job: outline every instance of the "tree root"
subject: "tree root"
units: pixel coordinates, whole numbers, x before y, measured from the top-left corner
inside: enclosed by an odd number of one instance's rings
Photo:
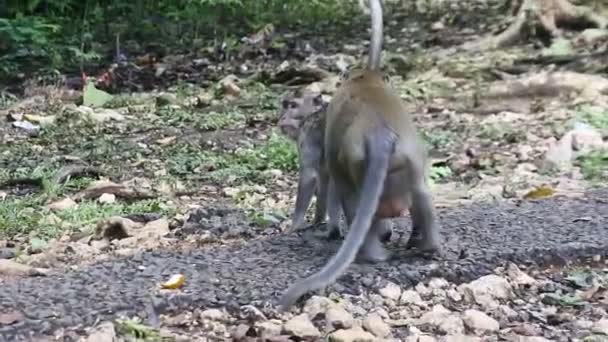
[[[534,32],[534,28],[538,27],[553,37],[560,37],[563,33],[557,26],[568,23],[590,23],[602,29],[608,27],[608,18],[595,13],[591,8],[584,6],[578,6],[574,5],[568,0],[514,0],[511,4],[513,13],[515,13],[515,20],[502,32],[495,36],[489,36],[476,41],[463,44],[462,48],[466,50],[484,50],[501,48],[513,45],[517,41],[521,39],[524,35],[530,32]]]
[[[471,93],[466,96],[473,100],[473,104],[458,105],[450,107],[454,111],[479,115],[487,115],[505,111],[520,112],[533,103],[536,97],[555,97],[575,93],[581,100],[598,103],[604,103],[608,94],[608,78],[600,76],[566,71],[568,72],[545,72],[529,75],[525,75],[519,78],[496,82],[483,89],[481,93]],[[456,97],[452,99],[461,103],[463,97]]]

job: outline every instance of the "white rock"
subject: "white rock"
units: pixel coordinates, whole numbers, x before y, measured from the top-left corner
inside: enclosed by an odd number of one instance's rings
[[[445,336],[440,339],[440,342],[481,342],[482,340],[480,337],[472,336],[462,334],[459,334],[455,335],[449,335]]]
[[[464,312],[463,317],[463,321],[466,326],[477,334],[479,335],[498,331],[500,327],[498,321],[492,318],[483,312],[473,309],[469,309]]]
[[[422,296],[427,296],[431,294],[431,290],[422,283],[420,282],[413,288]]]
[[[537,336],[515,336],[517,337],[516,341],[519,342],[550,342],[552,341],[543,337]]]
[[[75,201],[68,197],[55,202],[51,203],[47,205],[47,208],[52,211],[60,211],[72,208],[78,205]]]
[[[116,334],[114,326],[112,322],[103,322],[98,325],[90,335],[86,338],[85,342],[112,342],[117,340]]]
[[[595,322],[591,328],[591,332],[599,334],[608,335],[608,319],[602,319],[596,322]]]
[[[518,313],[509,306],[507,305],[500,305],[498,309],[498,312],[509,320],[511,320],[516,319],[519,315]]]
[[[116,199],[116,195],[114,194],[108,193],[104,193],[98,198],[98,202],[104,204],[108,204],[115,203]]]
[[[303,312],[307,314],[310,319],[313,319],[320,314],[325,314],[329,307],[336,305],[333,301],[326,297],[318,296],[313,296],[308,300],[306,302],[303,308]]]
[[[450,314],[452,315],[447,316],[444,320],[437,325],[439,331],[445,334],[452,335],[463,334],[465,330],[463,321],[459,316],[455,314]]]
[[[570,168],[574,153],[572,147],[572,134],[567,134],[558,141],[556,142],[551,142],[547,151],[545,155],[545,160],[548,164],[552,166],[557,167],[563,170]]]
[[[371,313],[365,317],[363,323],[363,327],[374,335],[381,338],[385,338],[391,334],[391,330],[390,326],[386,323],[384,321],[380,315],[376,313]]]
[[[575,321],[575,325],[579,328],[586,330],[590,330],[594,324],[592,321],[583,319],[581,320],[579,320]]]
[[[205,310],[200,313],[200,317],[203,319],[209,320],[220,321],[224,319],[225,315],[223,311],[219,309],[208,309],[206,310]]]
[[[462,300],[462,296],[457,290],[453,289],[450,289],[446,291],[446,293],[447,297],[457,302],[461,301]]]
[[[420,342],[434,342],[437,340],[433,337],[428,335],[423,335],[419,336],[417,341]]]
[[[446,334],[452,334],[452,335],[464,333],[464,324],[461,318],[444,307],[440,304],[433,307],[430,311],[424,314],[418,319],[416,324],[419,325],[429,324],[438,328],[442,332]]]
[[[360,328],[355,328],[351,329],[344,329],[338,330],[328,335],[328,340],[334,342],[372,342],[376,340],[374,336],[370,333]]]
[[[464,298],[467,302],[474,302],[486,308],[491,309],[497,308],[499,306],[495,299],[508,299],[512,297],[512,287],[507,280],[496,275],[487,275],[467,284],[463,284],[459,286],[459,291],[463,294]]]
[[[572,136],[572,146],[575,151],[577,151],[577,155],[583,155],[588,153],[594,150],[601,149],[606,146],[603,140],[602,135],[599,131],[592,127],[584,123],[576,122],[575,127],[571,132]]]
[[[321,334],[317,328],[313,324],[306,313],[294,317],[285,323],[283,327],[283,331],[288,334],[296,336],[302,338],[316,338],[321,336]]]
[[[415,305],[419,305],[419,306],[424,304],[424,302],[418,292],[417,292],[413,290],[405,290],[401,295],[399,301],[402,304],[409,305],[411,304]]]
[[[446,280],[442,278],[435,278],[437,277],[433,278],[429,281],[428,287],[432,289],[445,289],[449,287],[449,282]]]
[[[269,320],[267,321],[263,321],[257,322],[253,325],[255,326],[259,332],[262,338],[276,336],[281,334],[282,328],[282,322],[279,320]]]
[[[511,283],[519,286],[524,285],[532,285],[538,282],[533,278],[524,272],[520,270],[518,266],[513,263],[509,263],[507,267],[507,275],[511,281]]]
[[[354,319],[352,315],[341,306],[336,305],[329,308],[326,313],[326,322],[329,327],[333,327],[335,329],[348,329],[352,327],[354,323]]]
[[[384,298],[396,301],[397,300],[398,300],[401,294],[401,288],[397,285],[393,283],[389,282],[385,287],[379,290],[379,292]]]

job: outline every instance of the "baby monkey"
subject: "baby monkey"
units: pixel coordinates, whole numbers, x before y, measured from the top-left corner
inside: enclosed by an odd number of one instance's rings
[[[305,215],[314,194],[317,198],[313,224],[318,224],[324,221],[328,213],[329,217],[329,233],[328,237],[333,238],[344,235],[340,222],[341,208],[337,198],[330,198],[331,194],[328,174],[325,167],[323,146],[324,140],[325,114],[328,102],[324,100],[322,94],[305,90],[297,90],[287,94],[281,101],[278,125],[281,132],[286,136],[297,143],[299,163],[299,177],[295,208],[292,219],[292,225],[286,232],[291,233],[306,227]]]
[[[341,210],[341,205],[333,190],[333,185],[329,178],[324,159],[324,148],[325,116],[327,108],[329,102],[324,99],[321,93],[305,90],[297,90],[284,96],[281,102],[278,126],[282,133],[297,143],[299,159],[299,177],[295,208],[292,220],[292,225],[286,232],[290,233],[305,228],[305,213],[311,203],[313,192],[317,199],[313,224],[318,224],[325,220],[326,213],[329,217],[329,227],[328,238],[345,237],[345,228],[340,222]],[[392,222],[386,222],[382,235],[382,241],[388,241],[392,236]]]

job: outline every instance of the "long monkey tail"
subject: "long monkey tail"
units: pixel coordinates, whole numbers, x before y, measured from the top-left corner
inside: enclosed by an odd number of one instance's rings
[[[333,282],[344,273],[350,264],[354,261],[358,251],[365,240],[378,206],[383,189],[391,156],[394,151],[396,139],[396,135],[385,126],[381,125],[372,131],[366,138],[366,146],[367,166],[362,187],[359,193],[359,201],[356,214],[346,237],[340,249],[320,271],[288,288],[279,301],[279,305],[282,311],[290,306],[307,292],[322,288]]]
[[[368,61],[368,69],[373,70],[378,70],[380,67],[380,61],[383,39],[383,15],[382,6],[380,0],[369,0],[369,4],[371,17],[371,34],[369,54]]]

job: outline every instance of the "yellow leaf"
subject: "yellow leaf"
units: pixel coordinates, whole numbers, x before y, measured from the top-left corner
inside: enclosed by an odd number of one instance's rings
[[[551,187],[547,186],[540,186],[542,187],[538,187],[535,189],[530,191],[523,196],[526,199],[537,199],[544,198],[552,196],[555,192]]]
[[[172,275],[170,279],[166,282],[161,285],[163,289],[176,289],[182,286],[185,281],[185,276],[181,274],[174,274],[176,275]]]

